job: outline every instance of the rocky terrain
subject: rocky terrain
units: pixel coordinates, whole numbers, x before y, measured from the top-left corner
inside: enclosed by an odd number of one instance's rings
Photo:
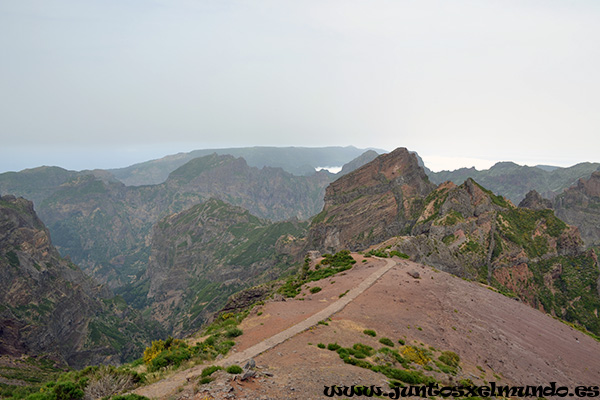
[[[553,203],[557,216],[570,224],[578,227],[585,243],[589,246],[596,246],[600,245],[600,172],[595,172],[587,179],[581,179],[574,185],[555,198]]]
[[[545,207],[549,204],[535,193],[530,193],[523,204],[529,208],[514,206],[510,201],[487,190],[470,178],[458,186],[451,182],[444,183],[435,188],[428,181],[423,170],[404,148],[380,157],[327,187],[324,210],[311,221],[308,246],[324,251],[337,251],[344,248],[363,249],[376,242],[385,242],[375,248],[376,253],[389,250],[408,255],[413,260],[430,265],[456,275],[490,284],[502,291],[519,298],[534,307],[584,326],[595,334],[600,334],[600,322],[596,314],[600,308],[599,269],[596,253],[586,250],[577,228],[568,225],[555,216],[553,211]],[[591,192],[596,185],[592,183],[587,186]]]
[[[418,164],[417,157],[404,148],[399,148],[390,153],[380,156],[358,169],[340,178],[326,188],[324,209],[312,219],[308,242],[310,248],[326,251],[336,251],[346,248],[354,250],[365,248],[393,236],[408,232],[416,220],[422,205],[422,201],[435,187],[429,180],[423,169]]]
[[[599,268],[596,255],[592,250],[587,251],[577,229],[564,223],[554,215],[552,210],[537,206],[533,209],[516,207],[509,202],[487,191],[471,180],[457,187],[450,183],[441,186],[425,201],[425,210],[412,230],[412,235],[390,240],[384,245],[409,255],[413,259],[462,276],[488,283],[524,301],[533,307],[582,325],[596,334],[600,334],[600,325],[596,313],[600,306],[600,294],[598,290]]]
[[[31,202],[6,195],[0,201],[0,263],[2,267],[0,303],[0,352],[11,357],[46,353],[60,364],[115,363],[140,355],[150,338],[164,337],[165,332],[181,338],[221,315],[233,315],[257,302],[268,302],[246,322],[231,360],[261,341],[318,313],[347,295],[346,309],[309,331],[330,332],[322,338],[356,341],[371,322],[387,336],[397,336],[401,324],[382,321],[391,311],[368,301],[352,313],[346,327],[335,320],[374,289],[385,304],[405,303],[407,298],[375,290],[383,283],[371,273],[382,265],[371,256],[408,258],[427,267],[406,261],[390,263],[384,284],[402,286],[409,281],[422,288],[441,275],[466,297],[480,290],[508,301],[500,319],[515,311],[537,321],[535,327],[560,331],[564,341],[572,328],[534,316],[548,314],[600,336],[600,269],[596,255],[589,247],[598,244],[600,172],[581,179],[551,201],[544,198],[549,192],[530,190],[523,195],[518,207],[509,199],[495,194],[470,177],[463,182],[432,184],[417,156],[402,147],[386,155],[368,152],[346,165],[336,181],[328,171],[300,177],[278,168],[249,166],[243,158],[214,154],[190,160],[171,172],[167,180],[155,185],[126,186],[105,172],[77,173],[46,167],[24,174],[21,189],[38,185],[38,208],[61,252],[71,257],[63,260],[51,243],[49,232],[35,214]],[[436,363],[413,366],[412,370],[439,380],[503,378],[507,382],[519,382],[519,374],[500,371],[521,369],[505,357],[500,365],[490,360],[491,354],[478,347],[476,359],[464,354],[451,331],[435,331],[440,339],[420,334],[435,326],[424,316],[403,323],[420,327],[412,339],[405,332],[395,340],[416,340],[432,359],[446,351],[462,351],[460,370],[450,376]],[[223,371],[218,379],[231,395],[268,397],[270,392],[293,398],[297,380],[263,374],[245,383],[233,382]],[[308,258],[297,276],[287,281],[272,281],[295,272],[305,254],[332,253],[344,249],[364,252],[353,256],[360,264],[348,272],[338,272],[334,279]],[[299,361],[303,367],[321,371],[321,384],[333,376],[319,364],[324,360],[354,380],[373,373],[373,379],[382,379],[382,371],[343,363],[338,366],[322,354],[336,354],[303,342],[314,354]],[[562,369],[551,371],[539,363],[530,360],[531,380],[559,376],[571,384],[574,378]],[[500,340],[498,323],[482,317],[491,311],[472,311],[487,332],[508,347],[516,339]],[[256,359],[276,369],[303,373],[291,363],[267,352]],[[206,390],[193,379],[183,386],[182,395],[194,392],[221,399],[216,382]],[[539,168],[533,174],[564,174],[555,182],[564,183],[572,173],[584,173],[590,165],[579,165],[567,173],[561,169]],[[510,188],[509,171],[523,173],[522,169],[504,162],[491,169]],[[2,174],[0,188],[20,188],[18,176]],[[526,339],[515,348],[532,360],[540,354],[525,348]],[[295,332],[286,343],[272,344],[284,349],[303,334]],[[538,184],[539,177],[524,181],[518,191]],[[83,274],[76,264],[105,284],[101,287]],[[297,300],[269,302],[268,298],[283,300],[282,295],[292,296],[301,291]],[[530,337],[534,328],[504,333]],[[418,351],[403,344],[391,346],[398,352]],[[434,287],[440,290],[451,300],[454,293],[449,287]],[[454,297],[454,313],[461,313],[463,305]],[[298,277],[319,276],[319,284]],[[446,272],[472,282],[447,278]],[[436,317],[438,324],[452,317]],[[316,379],[309,372],[300,379]],[[436,306],[447,312],[444,301]],[[276,308],[277,318],[267,319]],[[354,333],[352,323],[363,328]],[[302,221],[317,213],[310,223]],[[360,286],[362,295],[352,291]]]
[[[384,261],[353,254],[358,264],[343,273],[307,284],[297,296],[283,301],[272,300],[256,306],[239,326],[243,332],[230,354],[214,364],[225,366],[233,364],[246,366],[248,350],[265,345],[261,354],[256,355],[240,375],[217,371],[204,380],[202,373],[211,362],[177,372],[149,386],[138,389],[137,393],[160,399],[323,399],[325,386],[376,385],[387,391],[392,380],[378,366],[388,366],[405,372],[396,374],[405,385],[434,382],[442,386],[473,385],[547,385],[552,382],[574,389],[577,385],[594,385],[599,378],[600,343],[541,312],[491,290],[488,286],[464,280],[436,269],[396,258],[388,271]],[[291,332],[294,327],[304,327],[305,322],[344,299],[340,294],[349,293],[383,268],[387,272],[331,316],[289,335],[285,341],[274,340],[283,332]],[[335,348],[365,349],[368,354],[342,357]],[[456,355],[454,368],[444,364],[442,354]],[[310,288],[322,288],[317,293]]]
[[[219,198],[231,204],[242,206],[258,217],[279,220],[292,218],[305,219],[317,212],[321,207],[324,188],[331,181],[328,172],[316,173],[309,177],[294,176],[278,168],[266,168],[260,169],[249,167],[243,159],[213,154],[202,158],[194,159],[173,172],[167,181],[159,185],[130,187],[118,182],[103,181],[92,176],[79,176],[65,183],[38,207],[40,215],[52,233],[54,242],[63,254],[67,254],[89,274],[115,288],[123,286],[142,273],[149,255],[152,226],[162,218],[173,213],[182,211],[212,197]]]
[[[163,324],[168,331],[177,336],[197,330],[211,314],[223,307],[229,295],[258,282],[276,279],[286,270],[297,262],[306,229],[306,224],[295,221],[273,223],[253,216],[248,211],[216,199],[209,200],[180,213],[163,218],[153,229],[150,258],[146,272],[140,281],[140,285],[147,285],[147,305],[154,318]]]
[[[163,334],[156,325],[148,322],[126,305],[122,299],[111,297],[109,292],[84,275],[78,267],[68,260],[61,257],[51,243],[49,232],[35,214],[32,203],[22,198],[3,196],[0,200],[0,355],[19,357],[24,354],[38,356],[46,354],[59,364],[80,367],[92,363],[122,362],[138,355],[152,336]]]
[[[52,233],[54,242],[61,253],[69,256],[89,274],[113,289],[124,287],[142,275],[148,259],[152,225],[167,215],[184,210],[212,197],[246,208],[259,217],[274,220],[283,220],[291,218],[308,219],[322,208],[325,187],[333,180],[334,175],[325,171],[305,176],[297,176],[276,167],[250,167],[244,159],[213,153],[200,158],[192,158],[173,170],[166,181],[157,185],[127,186],[117,180],[109,172],[100,170],[75,172],[53,167],[46,167],[14,173],[0,174],[0,190],[6,193],[33,195],[40,216]],[[357,152],[355,148],[338,152],[334,149],[287,149],[257,148],[247,153],[264,163],[277,164],[277,160],[291,162],[300,162],[304,153],[307,157],[304,162],[314,163],[327,160],[326,154],[330,154],[330,162],[336,162]],[[346,166],[345,173],[359,167],[369,159],[368,155]]]

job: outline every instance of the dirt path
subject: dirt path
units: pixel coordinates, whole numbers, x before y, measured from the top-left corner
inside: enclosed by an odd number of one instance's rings
[[[236,364],[242,364],[248,360],[251,359],[315,325],[320,321],[330,317],[341,310],[352,301],[370,287],[380,278],[397,264],[397,261],[393,259],[386,259],[386,265],[380,268],[369,276],[357,286],[351,290],[343,297],[333,303],[324,309],[314,314],[303,321],[238,353],[232,354],[226,358],[213,364],[222,366]],[[135,390],[134,393],[152,398],[165,398],[176,391],[178,387],[199,376],[205,365],[199,365],[187,370],[182,371],[156,383]]]

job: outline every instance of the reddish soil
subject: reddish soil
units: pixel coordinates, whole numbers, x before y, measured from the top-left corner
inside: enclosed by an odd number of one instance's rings
[[[189,381],[175,386],[176,379],[172,381],[170,394],[159,398],[182,399],[324,399],[323,386],[357,384],[387,386],[387,378],[381,374],[344,363],[336,353],[316,347],[318,343],[326,344],[336,342],[346,347],[359,342],[378,348],[383,347],[377,340],[386,336],[396,343],[398,339],[427,348],[433,347],[436,355],[441,351],[452,350],[461,357],[461,370],[456,377],[432,373],[441,383],[454,384],[460,379],[467,378],[480,385],[493,381],[499,384],[544,385],[554,381],[573,389],[579,385],[597,385],[600,380],[600,343],[539,311],[499,294],[480,284],[469,282],[443,272],[403,260],[384,275],[372,286],[332,317],[327,326],[319,324],[255,357],[257,376],[244,381],[223,372],[217,373],[215,382],[199,386],[198,371],[187,374]],[[308,286],[320,286],[323,291],[312,295],[305,289],[299,297],[306,299],[268,303],[257,309],[240,325],[244,332],[234,350],[239,352],[303,320],[339,299],[339,295],[354,287],[384,264],[384,260],[369,259],[368,263],[358,262],[354,269]],[[377,337],[373,338],[362,333],[366,329],[377,331]],[[417,271],[421,277],[417,280],[407,273]]]

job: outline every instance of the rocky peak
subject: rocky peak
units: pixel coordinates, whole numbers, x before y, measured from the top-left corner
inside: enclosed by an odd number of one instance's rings
[[[592,173],[588,179],[579,179],[576,184],[567,189],[553,200],[553,205],[558,217],[568,223],[578,227],[582,237],[587,246],[592,246],[600,244],[600,170]]]
[[[346,203],[365,194],[372,194],[376,192],[386,192],[392,185],[406,194],[428,194],[433,187],[423,169],[419,166],[417,157],[405,148],[398,148],[390,153],[384,154],[354,171],[331,183],[326,190],[325,201],[325,209],[332,205]]]
[[[382,155],[358,169],[340,178],[328,186],[325,197],[325,204],[322,212],[313,218],[309,239],[309,245],[320,250],[334,251],[346,248],[361,249],[390,237],[410,230],[419,215],[423,199],[434,189],[434,185],[430,183],[423,169],[419,165],[417,157],[405,148],[399,148],[390,153]]]
[[[35,213],[33,203],[23,198],[17,198],[11,195],[6,195],[4,196],[0,196],[0,217],[1,221],[0,230],[0,244],[7,238],[11,237],[15,231],[21,228],[31,228],[40,229],[43,225]]]
[[[537,191],[533,190],[527,193],[526,197],[520,202],[519,207],[526,208],[534,210],[551,209],[552,207],[552,203],[549,199],[544,199]]]
[[[579,179],[576,186],[577,190],[588,196],[593,197],[600,197],[600,171],[595,171],[597,172],[592,173],[589,179],[585,180],[583,179]]]

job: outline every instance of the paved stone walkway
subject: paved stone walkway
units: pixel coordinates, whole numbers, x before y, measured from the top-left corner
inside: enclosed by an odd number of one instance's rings
[[[340,311],[348,304],[370,287],[387,272],[398,263],[393,259],[385,259],[386,265],[380,268],[369,276],[357,286],[351,290],[344,296],[330,305],[299,323],[238,353],[231,354],[227,357],[211,365],[227,366],[234,364],[242,365],[247,361],[270,349],[315,325],[320,321],[328,318]],[[165,379],[153,384],[135,390],[134,393],[152,398],[165,398],[171,394],[180,386],[192,379],[200,376],[203,368],[207,365],[200,365],[177,373]]]

